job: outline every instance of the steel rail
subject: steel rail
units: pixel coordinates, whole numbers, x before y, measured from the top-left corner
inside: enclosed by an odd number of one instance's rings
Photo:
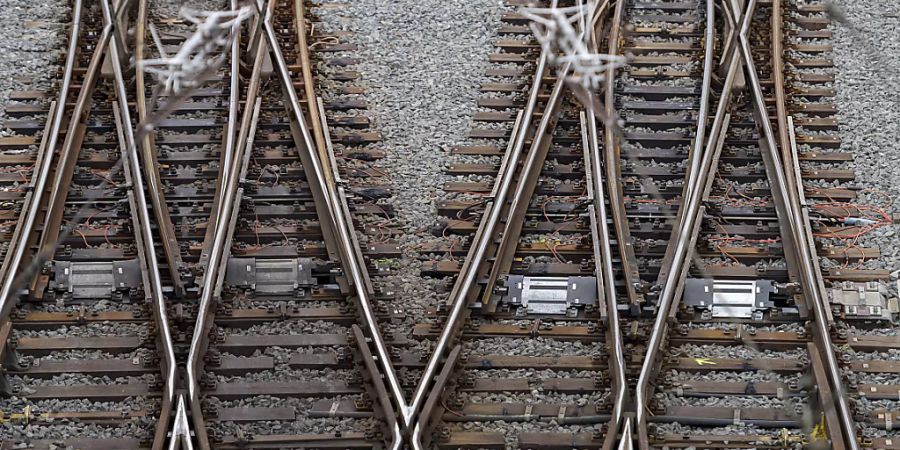
[[[524,223],[525,216],[532,197],[552,141],[552,133],[556,126],[559,118],[558,111],[560,107],[566,78],[571,69],[571,62],[557,71],[557,79],[542,113],[540,122],[532,137],[532,142],[522,167],[508,209],[499,238],[495,245],[497,250],[493,257],[493,262],[482,293],[482,306],[488,305],[494,292],[496,282],[503,273],[508,273],[511,265]],[[494,309],[489,306],[486,310],[491,313]],[[481,259],[477,259],[475,264],[480,263]]]
[[[26,255],[35,227],[35,223],[41,209],[43,197],[52,168],[61,126],[64,117],[75,65],[77,61],[77,51],[82,22],[82,0],[75,0],[71,31],[67,53],[60,90],[54,113],[50,120],[50,127],[49,136],[43,149],[45,153],[42,157],[40,166],[32,173],[32,178],[36,177],[31,194],[29,207],[25,213],[25,219],[17,228],[16,232],[19,238],[14,242],[12,252],[7,254],[5,259],[3,276],[0,282],[0,317],[5,321],[16,301],[11,298],[13,291],[18,283],[17,276],[22,262]],[[108,27],[104,27],[104,33],[109,34]]]
[[[84,75],[75,105],[72,111],[55,167],[55,174],[47,202],[45,217],[42,226],[43,230],[38,243],[38,260],[43,260],[51,257],[60,237],[66,200],[82,145],[87,126],[85,122],[90,114],[92,99],[101,71],[107,46],[115,33],[110,29],[104,29],[94,49]],[[39,294],[34,291],[40,274],[36,273],[31,284],[32,295]]]
[[[450,297],[451,311],[417,388],[413,403],[413,411],[417,413],[426,391],[431,385],[449,343],[457,332],[463,309],[479,293],[471,289],[490,246],[495,245],[497,249],[496,263],[492,266],[482,301],[483,306],[491,294],[491,287],[512,255],[510,249],[517,240],[522,226],[522,216],[533,191],[534,181],[539,174],[549,143],[549,131],[554,121],[555,113],[561,99],[566,77],[572,65],[567,64],[558,70],[556,83],[550,95],[518,179],[513,196],[509,199],[509,193],[529,129],[528,125],[533,117],[548,56],[542,52],[527,104],[514,139],[510,144],[504,165],[512,173],[502,176],[497,182],[492,203],[485,211],[487,218],[483,220]],[[414,448],[422,448],[423,417],[415,424],[412,441]],[[506,214],[505,226],[500,235],[499,241],[495,239],[496,228],[505,208]],[[607,8],[607,1],[601,7],[591,9],[591,24]],[[435,385],[430,391],[429,398],[435,397],[443,386]],[[442,374],[456,363],[448,359],[441,370]],[[624,395],[619,395],[620,402],[624,402]],[[586,29],[582,28],[580,35],[585,35]]]
[[[166,371],[162,402],[172,405],[175,399],[176,369],[176,362],[173,343],[166,310],[166,306],[152,232],[145,193],[140,162],[134,134],[122,66],[117,49],[117,44],[114,39],[110,44],[108,56],[115,80],[115,87],[121,119],[124,124],[125,147],[122,152],[126,155],[133,184],[132,188],[137,205],[140,221],[138,228],[144,245],[150,282],[150,291],[153,307],[153,312],[157,319],[158,337],[161,341],[163,349],[164,367]],[[116,24],[109,0],[103,0],[101,4],[105,23],[107,27],[115,28]]]
[[[241,33],[237,32],[232,42],[231,51],[231,64],[228,121],[225,133],[225,145],[223,151],[223,164],[222,173],[229,173],[231,170],[231,165],[237,161],[236,156],[232,158],[237,143],[235,134],[238,115],[238,109],[240,98],[240,57]],[[238,0],[230,0],[230,6],[232,11],[238,11],[240,7]]]
[[[723,10],[723,15],[725,19],[723,26],[725,30],[719,62],[720,67],[726,67],[726,61],[731,60],[737,40],[735,34],[738,30],[739,26],[735,23],[736,19],[730,11],[730,6],[731,0],[723,0],[720,8]]]
[[[590,213],[595,244],[599,255],[595,255],[597,267],[595,271],[598,282],[598,288],[605,300],[607,333],[612,356],[609,360],[610,370],[614,383],[614,400],[604,448],[609,448],[620,432],[624,435],[626,431],[622,428],[625,405],[628,395],[623,338],[620,327],[611,244],[611,239],[605,202],[604,184],[602,178],[602,161],[596,115],[589,109],[582,116],[582,128],[586,129],[585,158],[592,174],[591,183],[592,203]]]
[[[623,426],[623,430],[622,437],[616,450],[633,450],[633,426],[631,417],[625,417]]]
[[[206,449],[210,447],[200,408],[200,383],[199,378],[201,359],[206,349],[208,333],[212,325],[212,306],[215,302],[216,282],[219,278],[221,262],[226,251],[230,228],[225,225],[232,221],[232,214],[238,189],[238,177],[242,166],[236,163],[241,160],[243,152],[250,151],[244,147],[249,146],[250,120],[255,124],[254,106],[259,86],[262,61],[263,45],[258,48],[252,71],[239,137],[235,136],[238,111],[239,81],[239,54],[240,40],[238,36],[233,36],[231,51],[231,67],[229,113],[225,132],[225,144],[222,150],[222,176],[217,186],[215,205],[212,209],[209,220],[212,230],[207,232],[203,245],[205,270],[200,287],[197,315],[185,368],[188,397],[187,405],[194,420],[194,435],[200,449]],[[236,0],[231,0],[230,5],[232,10],[237,10],[239,6]],[[237,142],[246,142],[246,146],[236,144],[236,139],[245,139]]]
[[[825,295],[818,280],[821,275],[816,273],[812,260],[818,257],[805,237],[805,233],[808,223],[804,224],[797,197],[789,194],[790,187],[787,180],[768,113],[765,99],[751,53],[748,35],[749,19],[744,24],[740,36],[740,49],[744,62],[753,99],[756,116],[763,131],[760,141],[765,144],[762,153],[767,166],[766,172],[776,205],[783,218],[780,223],[787,220],[789,236],[782,236],[783,241],[790,236],[790,242],[800,267],[799,276],[804,295],[812,305],[817,333],[818,348],[825,362],[827,379],[833,393],[846,449],[857,450],[859,445],[856,439],[855,423],[848,401],[830,335],[831,322],[828,317]],[[750,0],[747,13],[752,13],[757,0]],[[786,254],[788,249],[785,245]]]
[[[440,393],[438,388],[447,382],[451,371],[456,363],[462,350],[462,344],[455,344],[447,355],[443,365],[434,378],[434,386],[423,403],[411,437],[413,449],[419,450],[423,448],[423,437],[427,440],[430,436],[423,436],[424,433],[430,430],[430,420],[435,418]],[[496,199],[504,179],[512,176],[510,163],[513,157],[512,149],[515,145],[514,141],[510,138],[504,152],[493,188],[488,196],[492,200],[486,203],[483,215],[490,216],[493,209],[501,207]],[[525,126],[522,119],[526,111],[519,110],[513,123],[511,134],[516,135],[521,127]],[[480,225],[472,239],[473,243],[481,241],[485,231]],[[459,273],[467,272],[474,261],[467,256]],[[468,309],[463,309],[463,314],[456,323],[465,323]],[[469,256],[474,248],[474,243],[469,250]],[[455,291],[450,294],[451,298],[455,296]]]
[[[697,119],[696,133],[689,155],[690,164],[686,171],[686,180],[682,195],[682,199],[688,198],[694,189],[697,189],[705,183],[699,182],[699,177],[708,176],[700,172],[703,156],[703,151],[707,144],[704,140],[707,130],[710,105],[709,105],[712,75],[714,63],[715,12],[713,0],[706,0],[706,23],[703,76],[701,84],[701,91],[700,106]],[[668,278],[669,270],[678,272],[680,268],[676,266],[674,258],[675,247],[679,244],[677,237],[687,211],[683,202],[680,207],[669,239],[666,248],[663,265],[657,277],[657,285],[662,285]]]
[[[221,166],[220,173],[224,175],[216,179],[216,195],[214,195],[208,221],[210,225],[205,231],[199,262],[200,267],[216,267],[207,265],[210,257],[211,246],[216,232],[224,216],[221,212],[222,206],[220,192],[224,189],[223,182],[235,162],[236,131],[237,127],[238,109],[240,98],[240,49],[241,41],[239,32],[232,39],[230,58],[229,97],[227,122],[223,132],[224,142],[220,159]],[[240,8],[236,1],[232,0],[230,5],[232,12]]]
[[[435,386],[423,402],[422,410],[415,424],[411,438],[411,443],[414,450],[424,450],[422,439],[425,432],[428,428],[429,412],[438,405],[437,387],[445,382],[449,377],[451,368],[461,352],[462,348],[461,344],[456,344],[449,353],[444,364],[433,378]],[[516,143],[511,139],[507,145],[495,183],[489,198],[494,199],[485,204],[484,216],[493,216],[492,211],[500,207],[497,200],[505,180],[513,177],[513,149]],[[487,230],[480,224],[473,239],[473,243],[461,269],[460,273],[467,273],[474,264],[475,260],[470,257],[475,248],[475,243],[481,242]],[[517,134],[519,129],[525,126],[523,118],[526,111],[520,110],[517,114],[513,127],[512,134]],[[469,310],[463,308],[457,323],[464,322],[465,318],[464,312]],[[450,295],[451,299],[456,297],[457,283]],[[421,381],[425,381],[424,377]]]
[[[257,123],[260,109],[260,99],[257,98],[260,85],[262,66],[268,51],[265,42],[260,41],[256,46],[255,58],[245,104],[257,106],[245,108],[237,142],[241,143],[229,157],[230,163],[220,190],[221,206],[216,226],[216,230],[213,234],[207,267],[209,268],[203,280],[201,291],[200,305],[188,357],[187,368],[189,408],[193,417],[194,432],[198,447],[202,449],[211,448],[205,428],[199,393],[200,389],[198,375],[201,371],[202,357],[208,345],[207,335],[212,325],[214,311],[211,306],[220,296],[230,244],[233,237],[233,227],[236,221],[243,190],[240,186],[240,179],[246,172],[253,143],[252,135]],[[398,448],[403,444],[399,425],[393,424],[393,448]],[[269,22],[274,3],[270,3],[265,20]],[[269,49],[278,46],[277,41],[270,41]],[[380,383],[379,373],[373,373],[373,379]],[[276,65],[279,58],[275,58]],[[237,6],[235,1],[232,6]]]
[[[704,67],[701,91],[700,108],[698,114],[696,136],[691,151],[691,164],[688,170],[688,183],[685,189],[685,196],[691,195],[691,190],[701,184],[694,182],[702,175],[699,171],[705,144],[704,140],[709,117],[711,85],[714,62],[715,17],[714,0],[706,0],[706,24],[704,62]]]
[[[294,0],[294,10],[298,43],[298,51],[301,64],[300,70],[303,80],[304,88],[307,93],[307,100],[312,106],[314,96],[310,95],[313,91],[314,81],[311,64],[309,64],[310,58],[309,46],[307,40],[307,30],[305,20],[305,0]],[[311,124],[313,137],[316,143],[316,147],[318,151],[319,157],[323,162],[328,159],[328,152],[326,138],[323,126],[323,117],[318,108],[310,106],[307,110]],[[326,181],[331,184],[334,181],[331,173],[326,171]]]
[[[174,226],[166,202],[159,173],[159,166],[154,136],[154,132],[147,132],[140,140],[145,173],[153,211],[156,218],[157,226],[170,277],[176,296],[183,297],[185,293],[185,289],[180,270],[182,263],[180,248],[175,233]],[[135,63],[138,68],[144,59],[144,50],[149,11],[148,0],[140,0],[135,27],[135,48],[134,53]],[[137,120],[141,123],[147,120],[148,116],[145,86],[145,73],[141,70],[135,70]]]
[[[515,254],[515,248],[520,237],[527,208],[533,194],[541,170],[552,142],[552,133],[558,122],[558,110],[561,104],[565,80],[571,70],[571,64],[567,63],[556,72],[557,81],[544,108],[539,124],[532,136],[532,142],[518,180],[504,223],[504,227],[496,244],[497,249],[482,293],[482,305],[488,313],[494,311],[493,305],[489,305],[497,281],[501,275],[508,272]],[[594,8],[599,0],[593,0],[588,11],[592,23],[595,16],[603,13],[608,4],[607,0],[600,8]],[[579,40],[586,35],[587,29],[582,26],[579,32]],[[522,141],[517,141],[516,149],[524,145],[524,136]],[[529,127],[522,127],[527,134]]]
[[[137,204],[137,214],[139,222],[136,226],[136,230],[143,245],[148,277],[150,282],[150,296],[153,307],[152,312],[156,320],[157,336],[161,343],[164,362],[162,367],[165,379],[162,400],[162,411],[167,413],[160,416],[157,436],[166,435],[160,430],[168,428],[169,412],[175,402],[176,369],[177,363],[166,310],[166,304],[155,251],[155,246],[140,167],[140,162],[133,129],[123,71],[117,39],[113,39],[109,45],[108,57],[114,76],[119,119],[124,125],[125,146],[122,150],[132,182],[132,195]],[[101,4],[106,27],[122,26],[116,19],[120,10],[114,15],[109,0],[104,0]],[[162,447],[162,443],[158,441],[154,443],[154,449]],[[121,8],[127,7],[127,2],[122,2],[117,5]]]
[[[382,374],[386,379],[389,389],[404,422],[404,426],[408,426],[412,420],[399,379],[395,371],[385,342],[378,327],[377,321],[370,294],[366,288],[366,267],[353,245],[352,226],[341,212],[340,200],[335,185],[326,182],[323,162],[317,156],[312,138],[286,63],[272,22],[272,11],[268,10],[262,22],[265,36],[268,42],[274,70],[285,96],[286,107],[292,116],[291,126],[298,148],[303,168],[317,204],[323,234],[330,232],[335,239],[338,253],[355,293],[369,337],[371,338]]]
[[[358,325],[354,324],[351,328],[354,337],[361,354],[365,371],[369,378],[366,388],[372,397],[375,404],[372,411],[376,411],[384,417],[386,428],[391,430],[391,440],[386,447],[390,450],[399,450],[404,447],[404,437],[391,402],[391,398],[383,381],[376,360],[369,347],[369,340]],[[350,235],[359,260],[363,260],[356,232],[352,227],[352,218],[347,200],[345,191],[335,158],[330,136],[324,131],[329,129],[327,122],[327,117],[321,97],[317,97],[316,102],[324,138],[325,157],[331,168],[331,180],[335,180],[340,209],[351,229]],[[362,271],[364,289],[374,296],[374,289],[367,271]]]
[[[683,284],[684,278],[692,250],[693,233],[700,221],[701,205],[705,188],[715,169],[712,147],[720,139],[721,126],[737,67],[733,59],[726,81],[726,93],[720,101],[709,140],[705,145],[700,138],[702,132],[698,129],[698,137],[692,149],[691,169],[688,174],[688,183],[685,187],[681,210],[668,247],[672,249],[671,254],[671,264],[662,283],[662,291],[658,300],[655,320],[635,390],[636,418],[638,445],[642,450],[649,448],[649,438],[647,428],[647,419],[649,384],[654,373],[662,343],[668,331],[668,324],[670,312],[675,304],[675,299]],[[706,58],[704,66],[704,91],[701,97],[708,99],[713,58],[711,52],[712,48],[711,29],[714,25],[714,6],[712,0],[707,0],[707,41]],[[704,122],[698,122],[698,128],[706,127],[704,116]],[[749,25],[750,13],[743,20]]]
[[[225,174],[230,173],[232,164],[234,164],[235,153],[238,110],[240,99],[240,48],[241,42],[240,33],[237,33],[231,43],[228,115],[224,133],[224,143],[220,157],[221,165],[220,173]],[[200,265],[205,267],[209,257],[209,250],[214,236],[223,216],[219,212],[222,207],[220,194],[213,197],[213,205],[211,209],[208,222],[211,226],[207,228],[204,238],[200,259]],[[237,0],[230,0],[230,7],[232,11],[237,11],[239,7]],[[217,178],[217,192],[223,189],[223,177]]]
[[[474,241],[466,258],[467,264],[458,276],[449,300],[450,306],[449,315],[426,366],[404,420],[409,424],[422,406],[432,380],[444,355],[456,333],[454,329],[461,316],[473,288],[476,284],[476,279],[478,262],[484,259],[501,216],[502,208],[496,202],[500,199],[506,199],[512,186],[514,177],[510,174],[501,178],[495,186],[495,195],[492,200],[493,206],[486,211],[487,217],[483,219],[479,229],[480,239]],[[535,72],[534,78],[515,139],[511,143],[507,168],[512,171],[518,166],[527,133],[535,110],[543,80],[543,74],[547,67],[548,55],[542,50]],[[414,446],[420,445],[415,437],[411,440]],[[415,429],[422,432],[417,419]]]
[[[797,209],[803,209],[805,205],[805,198],[803,192],[802,177],[794,168],[799,170],[798,157],[792,150],[794,142],[791,132],[793,124],[787,110],[787,98],[784,85],[783,28],[781,10],[781,0],[773,0],[771,25],[772,35],[772,73],[774,85],[776,119],[778,124],[778,145],[781,151],[782,159],[781,164],[784,168],[788,196],[792,204],[796,205]],[[825,297],[825,286],[817,258],[813,258],[810,262],[813,266],[811,272],[815,277],[813,281],[821,298]],[[798,245],[802,242],[806,242],[805,246],[814,246],[811,228],[802,225],[810,223],[805,219],[799,222],[802,236],[798,236]],[[828,325],[833,325],[833,319],[830,308],[826,306],[825,311]]]
[[[47,117],[49,118],[45,122],[40,141],[38,145],[38,150],[33,167],[41,167],[44,158],[54,156],[45,150],[52,126],[52,119],[58,107],[57,100],[50,101]],[[23,189],[26,193],[21,204],[21,211],[28,211],[31,207],[35,180],[33,175],[24,186]],[[19,213],[12,235],[8,241],[13,245],[21,238],[23,231],[22,225],[26,217]],[[1,266],[0,264],[0,280],[9,268],[9,258],[5,258]],[[5,321],[5,317],[0,322],[1,323]]]
[[[730,122],[730,116],[729,111],[733,92],[738,79],[741,75],[741,58],[733,51],[731,54],[721,60],[726,69],[724,82],[718,100],[716,110],[703,153],[703,161],[698,172],[706,177],[702,194],[704,200],[709,196],[712,186],[712,177],[710,177],[710,171],[717,167],[726,132]],[[726,36],[725,49],[736,45],[737,40],[737,31],[733,28]],[[735,20],[731,13],[727,0],[723,2],[724,14],[733,27],[737,27]]]
[[[595,255],[596,274],[599,290],[605,299],[607,336],[612,341],[606,345],[611,349],[610,370],[614,383],[614,401],[606,437],[604,441],[604,448],[610,448],[620,433],[624,436],[621,441],[630,440],[630,422],[624,423],[623,419],[626,402],[628,398],[628,387],[625,366],[624,346],[620,323],[615,285],[616,281],[606,203],[606,190],[603,180],[604,169],[600,145],[600,132],[598,128],[596,112],[588,106],[582,114],[582,129],[586,131],[586,140],[583,144],[587,168],[591,174],[589,188],[592,195],[592,203],[591,220],[595,246],[598,250],[599,255]],[[592,17],[589,38],[589,50],[595,53],[599,51],[598,30],[597,22],[609,7],[609,1],[605,0],[597,9]],[[608,84],[604,89],[614,89]],[[594,92],[589,92],[589,99],[593,96]],[[592,105],[594,101],[587,101],[588,105]]]
[[[151,269],[146,266],[146,248],[140,226],[142,218],[136,203],[131,174],[131,165],[126,153],[127,146],[125,136],[125,131],[126,126],[121,117],[119,102],[114,100],[112,106],[120,154],[120,160],[122,164],[123,174],[125,181],[130,188],[127,194],[135,236],[137,254],[141,267],[141,278],[144,285],[150,285],[149,273]],[[160,413],[157,419],[156,431],[152,443],[152,450],[162,450],[168,430],[168,424],[173,404],[164,401],[160,408]],[[144,295],[145,302],[153,302],[151,294],[145,290]],[[161,375],[166,376],[166,368],[161,366]],[[153,314],[154,320],[158,322],[158,314]]]
[[[626,295],[633,308],[638,308],[644,301],[644,296],[636,291],[641,282],[624,203],[624,196],[621,181],[620,159],[621,153],[620,140],[621,134],[615,119],[617,115],[615,107],[615,86],[617,69],[613,68],[607,72],[604,96],[605,115],[604,126],[604,147],[605,171],[610,212],[614,227],[622,268],[622,273]],[[614,11],[608,41],[608,53],[612,56],[619,55],[619,43],[626,0],[618,0]]]
[[[797,269],[801,264],[797,243],[795,241],[796,235],[792,230],[794,224],[788,224],[783,220],[779,220],[784,251],[784,256],[787,262],[789,279],[796,282],[802,275],[798,273]],[[758,90],[761,95],[761,87],[752,86],[755,78],[759,82],[753,64],[748,65],[748,58],[752,64],[752,56],[749,50],[749,42],[745,51],[743,43],[748,40],[750,21],[744,21],[737,35],[738,39],[735,50],[740,53],[744,63],[745,81],[750,84],[751,94],[755,96]],[[768,117],[768,112],[765,107],[765,101],[763,98],[763,109],[761,115],[757,118],[761,123],[764,132],[760,139],[760,146],[774,145],[775,139],[768,139],[772,130]],[[791,202],[783,202],[781,195],[773,195],[775,204],[780,216],[785,217],[792,217],[794,213]],[[767,176],[770,184],[784,178],[784,167],[780,169],[781,176],[777,177],[767,170]],[[732,0],[731,12],[737,17],[740,7],[736,0]],[[770,161],[767,156],[769,152],[763,151],[764,164],[768,168],[778,160]],[[751,1],[747,8],[750,13],[755,12],[756,1]],[[754,98],[754,109],[759,106]],[[779,189],[779,186],[770,187],[770,189]],[[778,152],[777,148],[773,147],[772,150]]]
[[[789,194],[793,202],[800,203],[794,187],[800,185],[800,179],[795,177],[793,170],[788,170],[795,165],[791,152],[790,141],[788,129],[785,89],[784,85],[783,28],[781,11],[782,7],[782,0],[772,0],[772,7],[771,30],[773,91],[775,96],[776,108],[776,116],[778,127],[778,139],[782,157],[782,161],[786,171],[786,180],[790,187]]]

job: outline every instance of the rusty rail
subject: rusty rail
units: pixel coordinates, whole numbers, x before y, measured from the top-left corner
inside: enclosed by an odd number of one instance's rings
[[[33,189],[25,203],[24,221],[18,224],[16,232],[17,239],[9,244],[13,253],[8,254],[3,266],[3,277],[0,283],[0,317],[5,321],[17,300],[14,296],[22,263],[29,257],[25,254],[32,239],[37,217],[40,212],[44,194],[47,189],[50,174],[65,112],[77,57],[77,47],[82,25],[82,0],[76,0],[73,9],[74,13],[66,60],[59,95],[54,113],[48,125],[49,135],[39,151],[41,155],[41,163],[36,169],[32,185]],[[101,38],[108,39],[112,27],[105,27]]]
[[[817,347],[824,360],[827,380],[833,393],[833,400],[836,405],[843,434],[844,444],[848,449],[855,450],[860,447],[856,439],[855,423],[850,409],[830,334],[832,323],[829,317],[827,300],[822,290],[821,273],[817,271],[813,262],[817,257],[814,247],[808,238],[808,222],[805,222],[797,194],[792,195],[791,191],[797,192],[798,187],[793,187],[789,185],[767,110],[765,100],[752,57],[748,36],[749,20],[745,20],[742,31],[739,35],[741,53],[743,58],[754,103],[754,109],[765,139],[763,156],[767,166],[767,174],[779,214],[779,223],[788,222],[787,226],[781,229],[790,233],[783,238],[787,244],[789,238],[799,265],[799,278],[803,290],[803,294],[812,305],[817,333]],[[752,14],[756,1],[750,0],[748,7],[748,15]],[[785,105],[781,103],[777,108],[784,109]]]
[[[183,264],[173,224],[166,202],[159,173],[158,154],[153,133],[146,133],[140,141],[143,163],[143,167],[147,181],[148,191],[155,217],[162,247],[168,268],[169,275],[177,297],[185,296],[185,284],[182,278],[180,269]],[[134,52],[135,64],[139,66],[144,57],[149,9],[147,0],[140,0],[138,7],[135,25],[135,47]],[[137,120],[141,123],[148,119],[145,79],[145,73],[138,69],[135,73]]]
[[[713,62],[712,51],[715,12],[712,0],[707,0],[706,56],[704,63],[704,73],[703,88],[697,135],[692,152],[688,180],[684,188],[682,204],[666,253],[672,256],[668,272],[659,274],[665,277],[656,307],[656,316],[635,390],[637,434],[639,449],[649,449],[649,438],[647,432],[647,417],[649,385],[651,378],[654,374],[662,344],[668,332],[669,317],[677,295],[681,289],[686,275],[695,236],[702,214],[701,202],[707,181],[712,178],[716,166],[712,164],[712,158],[704,158],[704,155],[712,156],[709,143],[705,148],[702,137],[705,135],[707,106]],[[706,152],[701,153],[706,148]]]
[[[133,183],[132,194],[136,203],[140,229],[136,231],[143,245],[150,291],[152,309],[162,346],[164,376],[163,403],[157,435],[158,440],[163,434],[160,430],[167,428],[166,423],[171,409],[175,402],[176,367],[177,363],[166,309],[166,305],[152,231],[148,204],[146,200],[140,162],[131,119],[122,64],[118,47],[122,44],[116,38],[110,42],[108,55],[115,79],[115,87],[121,123],[126,124],[123,128],[125,141],[123,157],[127,158],[129,174]],[[107,27],[121,26],[108,0],[102,2],[104,21]],[[162,442],[156,441],[153,448],[161,448]]]

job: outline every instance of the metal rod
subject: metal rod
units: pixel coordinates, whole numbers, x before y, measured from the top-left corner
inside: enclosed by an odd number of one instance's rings
[[[172,402],[175,396],[176,364],[172,339],[166,311],[166,307],[150,221],[148,214],[149,209],[145,196],[141,167],[135,142],[134,131],[131,126],[131,119],[122,67],[116,47],[116,41],[111,41],[110,46],[109,58],[114,73],[116,93],[120,112],[125,130],[126,147],[123,152],[127,156],[134,186],[133,190],[138,208],[138,214],[141,219],[139,227],[144,243],[150,280],[150,286],[153,305],[158,318],[159,336],[163,344],[163,355],[167,365],[167,371],[163,396],[164,401]],[[114,22],[110,7],[109,0],[102,0],[102,5],[104,20],[108,26],[113,26]]]
[[[77,48],[82,22],[82,0],[76,0],[73,9],[74,13],[65,66],[56,109],[52,119],[52,125],[42,161],[40,166],[36,171],[37,180],[34,184],[30,208],[25,213],[25,219],[21,227],[21,232],[12,252],[7,255],[9,263],[3,277],[0,287],[0,318],[6,318],[9,314],[16,301],[10,297],[15,287],[20,266],[25,254],[28,249],[30,237],[34,230],[36,219],[41,209],[42,198],[47,188],[47,183],[54,158],[61,125],[64,115],[75,64],[77,60]],[[112,27],[106,26],[104,30],[107,34]]]
[[[471,290],[476,284],[477,264],[473,263],[468,270],[458,276],[454,289],[455,295],[450,298],[451,306],[450,313],[420,380],[408,411],[408,416],[405,420],[410,421],[422,406],[432,378],[436,372],[439,364],[454,334],[454,326],[459,319]],[[512,170],[518,166],[529,124],[533,116],[547,63],[548,55],[543,50],[539,58],[534,78],[515,141],[512,145],[508,167]],[[502,208],[495,204],[487,218],[483,219],[481,227],[483,231],[482,236],[466,259],[475,262],[480,261],[484,258],[501,215]],[[502,178],[494,201],[507,198],[514,178],[511,174]]]
[[[740,36],[740,48],[748,74],[756,112],[768,147],[763,154],[772,160],[766,172],[776,183],[769,182],[776,204],[780,204],[788,222],[795,254],[800,267],[800,278],[804,295],[812,305],[820,342],[819,349],[824,358],[829,382],[833,391],[847,448],[854,450],[860,448],[856,439],[854,419],[846,395],[830,336],[824,293],[819,291],[819,285],[816,281],[818,276],[811,265],[811,259],[819,257],[806,245],[801,244],[802,231],[805,227],[801,220],[800,205],[794,204],[788,190],[787,180],[777,147],[772,126],[768,118],[764,95],[755,68],[746,31],[742,32]],[[750,0],[750,11],[757,0]],[[749,28],[749,20],[744,25],[744,31]]]
[[[366,328],[372,339],[380,365],[389,388],[401,414],[405,426],[409,426],[413,419],[412,414],[408,413],[404,393],[392,364],[389,352],[379,329],[370,297],[365,288],[365,281],[361,271],[366,270],[364,262],[358,260],[358,256],[353,246],[346,217],[341,213],[335,186],[326,182],[322,163],[315,153],[315,147],[295,90],[271,20],[270,10],[263,21],[264,30],[273,56],[273,65],[279,81],[287,96],[286,102],[291,111],[294,124],[299,128],[304,148],[299,149],[311,189],[324,190],[324,203],[325,220],[321,225],[325,229],[330,229],[336,233],[338,247],[344,267],[350,277],[366,324]]]

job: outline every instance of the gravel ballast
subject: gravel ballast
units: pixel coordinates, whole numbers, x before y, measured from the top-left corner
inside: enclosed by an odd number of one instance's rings
[[[841,150],[853,153],[857,184],[860,188],[878,190],[873,192],[863,192],[858,203],[870,203],[900,211],[900,164],[895,163],[900,157],[900,145],[897,140],[900,135],[900,78],[897,74],[900,67],[900,4],[881,0],[836,0],[835,4],[847,18],[845,23],[833,21],[836,100],[840,116],[842,146]],[[880,248],[886,269],[900,270],[900,231],[897,226],[887,226],[870,233],[868,242]]]
[[[68,37],[70,9],[66,1],[39,2],[19,0],[0,0],[0,21],[3,25],[0,29],[0,121],[6,121],[6,106],[11,92],[34,89],[47,90],[56,76],[56,70]],[[2,135],[8,135],[9,131],[3,131]]]
[[[361,62],[352,69],[359,71],[369,109],[364,113],[372,119],[372,129],[382,134],[383,140],[372,147],[386,151],[387,157],[373,164],[390,176],[393,197],[382,203],[395,207],[397,215],[393,222],[402,230],[394,239],[401,244],[403,255],[395,266],[396,274],[373,281],[395,299],[391,307],[404,313],[408,320],[396,325],[408,331],[413,323],[423,320],[426,308],[434,306],[447,295],[441,292],[441,281],[421,276],[418,247],[441,240],[431,233],[439,224],[434,201],[442,196],[442,184],[452,178],[443,172],[448,162],[450,148],[465,141],[484,75],[503,4],[502,0],[434,1],[338,0],[314,9],[326,32],[348,31],[354,34],[349,40],[359,46],[353,53]]]

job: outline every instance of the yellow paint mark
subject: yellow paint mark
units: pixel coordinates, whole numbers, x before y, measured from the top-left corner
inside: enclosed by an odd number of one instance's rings
[[[827,433],[824,415],[823,413],[821,416],[820,422],[815,425],[811,432],[810,436],[812,441],[822,441],[827,440]]]

